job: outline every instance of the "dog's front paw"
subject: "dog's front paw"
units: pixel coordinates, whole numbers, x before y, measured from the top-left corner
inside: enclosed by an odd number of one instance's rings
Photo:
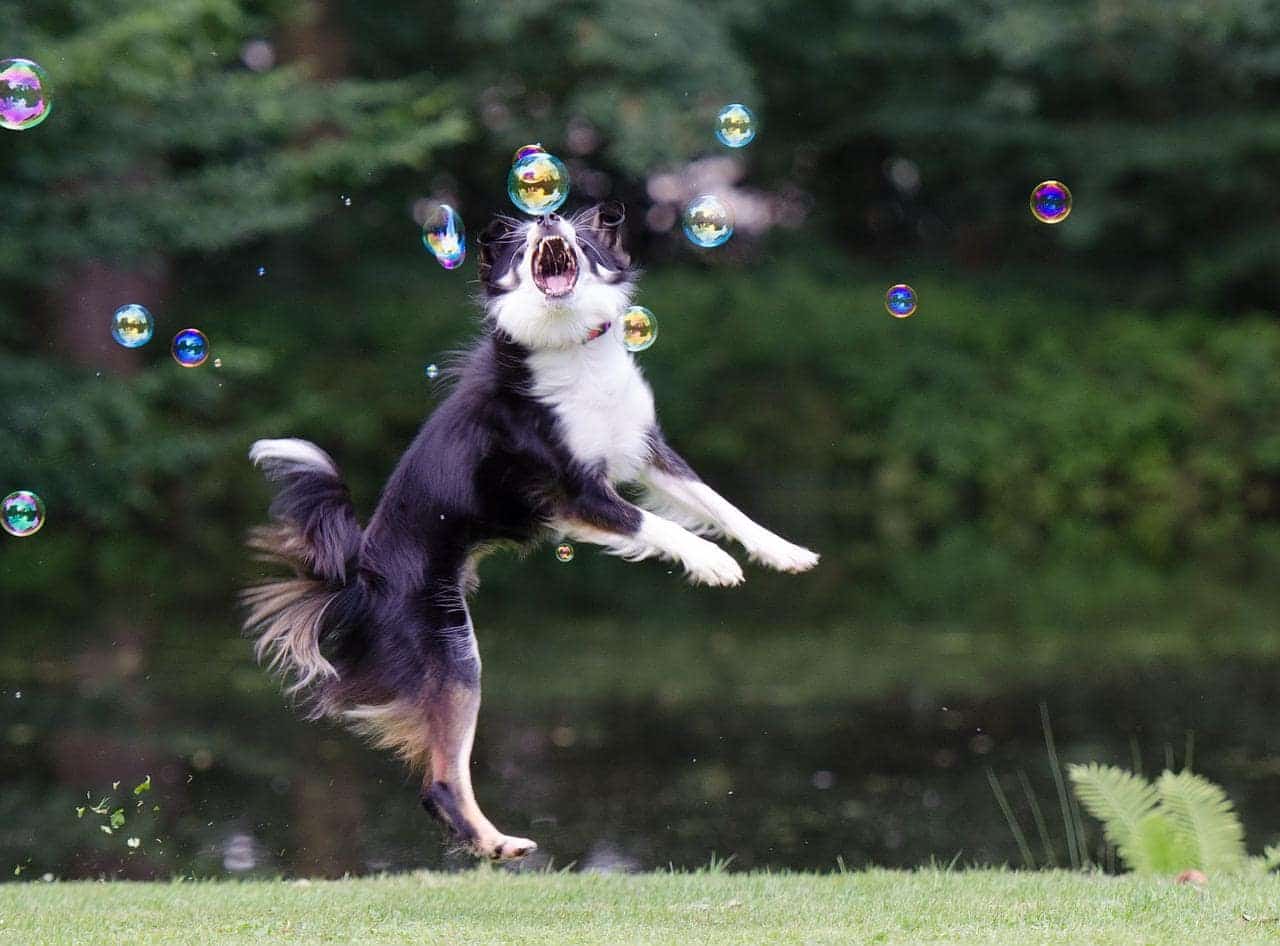
[[[819,563],[819,555],[807,549],[789,542],[773,534],[748,548],[749,555],[752,560],[775,570],[791,573],[798,573],[810,570]]]
[[[740,564],[730,555],[711,542],[697,538],[697,545],[691,548],[683,557],[683,563],[687,570],[689,579],[692,583],[725,588],[743,583],[744,577]]]

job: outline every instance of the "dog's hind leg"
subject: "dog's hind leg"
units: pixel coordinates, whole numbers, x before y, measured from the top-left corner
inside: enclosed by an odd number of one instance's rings
[[[520,859],[537,849],[537,844],[529,839],[502,834],[483,814],[474,796],[470,773],[470,759],[481,696],[479,684],[479,662],[473,658],[473,666],[469,668],[452,667],[451,671],[426,699],[426,720],[430,743],[427,773],[423,782],[422,802],[427,811],[443,823],[457,838],[477,855],[496,860]]]

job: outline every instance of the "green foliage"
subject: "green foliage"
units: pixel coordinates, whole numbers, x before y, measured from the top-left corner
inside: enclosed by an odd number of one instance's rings
[[[1243,827],[1222,788],[1191,772],[1163,772],[1155,785],[1141,777],[1115,767],[1093,764],[1067,767],[1079,800],[1088,812],[1103,823],[1106,838],[1129,869],[1146,874],[1168,874],[1193,868],[1216,874],[1239,870],[1246,862]]]
[[[185,250],[208,251],[237,245],[262,234],[295,231],[337,202],[340,188],[372,182],[393,168],[423,168],[431,154],[466,137],[468,124],[449,89],[421,79],[317,81],[303,62],[258,74],[239,65],[241,44],[273,26],[286,26],[239,0],[183,0],[162,4],[97,0],[91,3],[18,4],[8,16],[7,47],[47,65],[54,89],[54,116],[29,134],[7,136],[0,168],[6,182],[6,252],[0,254],[0,275],[26,283],[59,281],[68,262],[102,257],[124,266]]]

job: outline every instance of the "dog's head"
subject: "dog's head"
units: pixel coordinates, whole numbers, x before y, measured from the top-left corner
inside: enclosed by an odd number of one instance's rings
[[[618,319],[629,303],[633,289],[634,274],[622,241],[626,213],[621,203],[614,201],[585,210],[569,219],[551,213],[528,223],[500,216],[478,237],[478,267],[490,319],[514,339],[530,349],[566,347],[584,342],[604,324]]]

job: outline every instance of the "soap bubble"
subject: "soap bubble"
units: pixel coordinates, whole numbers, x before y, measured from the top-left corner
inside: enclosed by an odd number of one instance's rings
[[[172,355],[179,365],[190,368],[197,367],[203,364],[209,356],[209,343],[207,337],[199,329],[189,328],[181,331],[175,335],[171,347]]]
[[[25,130],[37,126],[48,117],[52,109],[52,101],[49,90],[47,73],[37,64],[27,59],[6,59],[0,62],[0,127],[10,130]]]
[[[154,319],[149,310],[139,304],[126,304],[117,309],[112,317],[110,330],[115,342],[127,348],[138,348],[150,341],[154,333]]]
[[[555,552],[557,559],[563,563],[567,563],[573,560],[575,553],[574,547],[569,542],[563,542],[558,545]]]
[[[508,194],[515,206],[523,212],[534,215],[541,215],[553,212],[563,205],[568,196],[570,184],[567,168],[558,158],[542,150],[536,150],[526,154],[513,163],[508,179]]]
[[[350,207],[352,204],[352,200],[350,196],[346,195],[340,195],[340,200],[344,206]]]
[[[434,362],[426,366],[424,370],[425,375],[429,380],[433,380],[437,378],[439,374],[439,368]]]
[[[6,496],[0,503],[0,525],[7,533],[16,537],[27,537],[33,535],[43,526],[45,519],[45,510],[44,503],[37,494],[26,490],[18,490]]]
[[[743,148],[752,141],[756,134],[755,118],[750,109],[740,104],[729,104],[718,113],[715,134],[719,141],[730,148]]]
[[[652,311],[645,306],[633,305],[626,310],[622,320],[624,346],[631,352],[641,352],[652,346],[656,340],[658,332],[658,322]]]
[[[888,289],[885,296],[885,306],[887,311],[896,318],[908,318],[916,312],[918,305],[917,295],[914,289],[906,284],[897,284]]]
[[[264,277],[267,271],[265,266],[259,266],[256,271],[256,275],[259,277]]]
[[[422,236],[423,244],[434,256],[442,267],[448,270],[456,269],[465,260],[466,251],[465,229],[462,219],[449,204],[438,204],[428,215],[423,225]]]
[[[734,217],[731,207],[713,195],[703,195],[693,199],[685,209],[682,221],[684,231],[689,240],[699,247],[709,248],[719,246],[726,242],[732,235],[734,227]]]
[[[1070,214],[1072,207],[1072,195],[1067,185],[1055,180],[1048,180],[1037,185],[1030,195],[1030,210],[1038,221],[1048,224],[1056,224],[1065,220]]]
[[[533,144],[525,145],[517,149],[513,157],[512,161],[513,165],[522,159],[532,154],[541,153],[546,153],[540,142]]]
[[[213,362],[213,367],[220,369],[223,365],[221,358],[215,358]]]

